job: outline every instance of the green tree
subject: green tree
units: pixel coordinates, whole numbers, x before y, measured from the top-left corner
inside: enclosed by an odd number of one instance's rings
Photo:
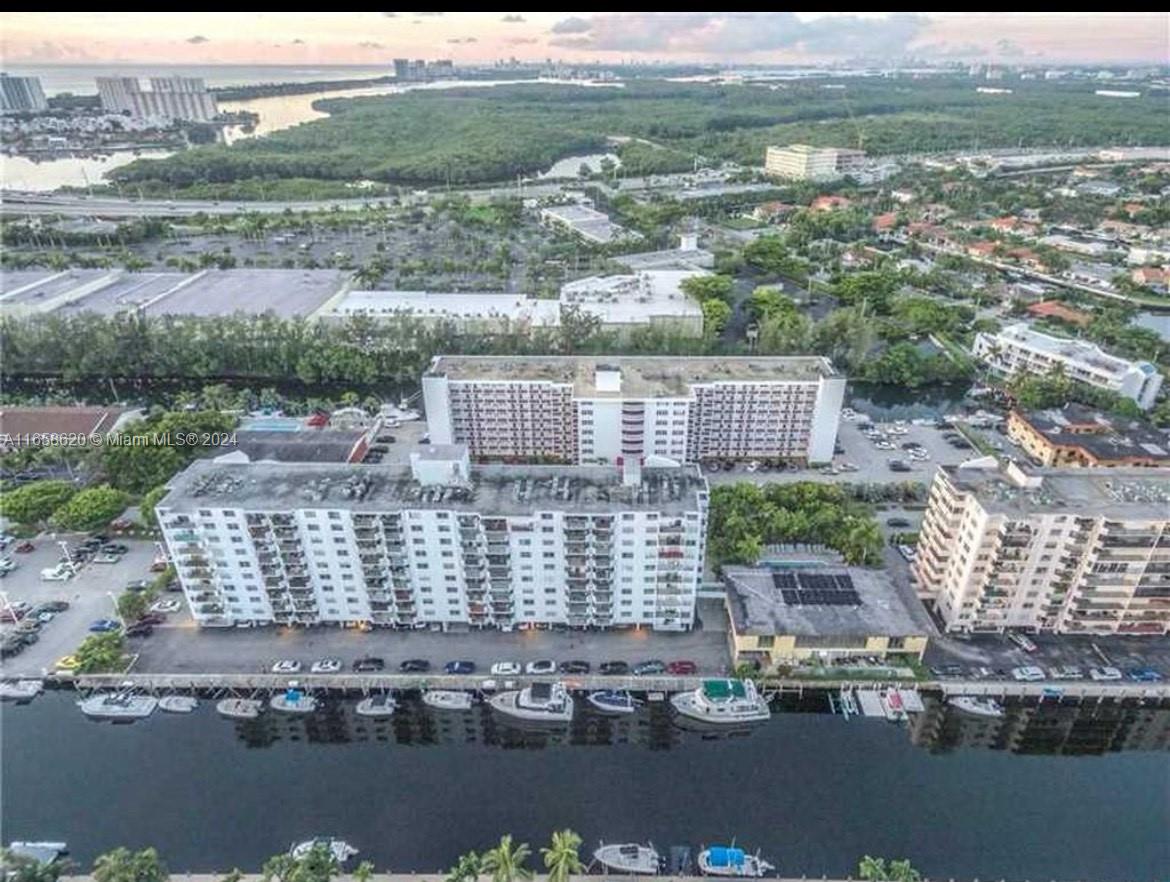
[[[46,480],[33,482],[13,490],[3,492],[0,496],[0,515],[22,524],[31,525],[43,524],[53,512],[65,505],[77,492],[77,488],[67,481],[59,480]]]
[[[861,860],[859,866],[859,877],[866,882],[921,882],[921,874],[911,866],[909,860],[897,860],[887,861],[882,858],[876,858],[866,855]]]
[[[517,880],[526,880],[532,878],[532,871],[523,865],[531,853],[527,843],[514,843],[511,835],[507,834],[502,836],[497,846],[483,853],[483,871],[491,876],[493,882],[517,882]]]
[[[455,866],[450,869],[446,878],[446,882],[477,882],[478,878],[484,872],[483,857],[475,851],[471,851],[460,856]]]
[[[59,858],[46,863],[27,856],[15,854],[3,848],[0,852],[0,877],[12,882],[56,882],[63,875],[72,869],[72,861]]]
[[[552,833],[550,846],[541,850],[544,864],[548,872],[548,882],[566,882],[571,875],[581,873],[582,869],[579,852],[582,841],[580,836],[569,828]]]
[[[701,308],[703,315],[704,334],[710,337],[718,336],[725,328],[732,315],[732,308],[722,300],[712,298],[702,301]]]
[[[151,848],[135,851],[122,847],[101,855],[95,860],[92,874],[95,882],[167,882],[170,875],[155,849]]]
[[[327,844],[317,843],[303,856],[298,858],[287,853],[274,856],[264,863],[261,874],[264,882],[275,880],[282,882],[330,882],[341,873],[340,867]]]
[[[117,605],[119,613],[126,622],[135,622],[148,612],[153,597],[149,591],[124,591],[117,599]]]
[[[82,531],[97,528],[105,525],[122,513],[130,502],[129,495],[108,485],[103,485],[83,490],[74,495],[66,504],[56,510],[51,518],[51,522],[60,529]]]
[[[373,863],[369,861],[362,861],[354,870],[352,874],[353,879],[357,882],[369,882],[375,872],[375,868]]]
[[[93,634],[86,637],[74,653],[78,663],[77,672],[82,673],[99,673],[121,669],[125,646],[123,635],[119,632],[106,632],[108,633]]]
[[[761,286],[754,289],[747,302],[747,308],[753,318],[758,320],[765,319],[784,314],[796,313],[795,303],[777,288],[766,286]]]
[[[711,299],[721,300],[726,302],[730,301],[734,283],[730,277],[721,275],[700,275],[689,277],[683,280],[680,286],[683,292],[700,303],[704,303]]]
[[[141,523],[153,529],[158,529],[158,523],[155,509],[158,503],[168,493],[168,488],[164,485],[159,485],[148,491],[142,498],[139,504],[139,512]]]

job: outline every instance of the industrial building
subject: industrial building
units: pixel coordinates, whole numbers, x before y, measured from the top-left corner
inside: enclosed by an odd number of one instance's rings
[[[772,146],[767,147],[765,157],[765,174],[792,180],[824,182],[840,179],[859,170],[865,158],[865,152],[858,150],[814,147],[806,144],[793,144],[786,147]]]
[[[529,626],[642,627],[678,632],[692,627],[705,546],[708,486],[696,466],[659,469],[537,466],[471,466],[466,448],[439,444],[413,452],[410,466],[283,463],[223,464],[199,460],[170,481],[168,494],[156,508],[170,555],[197,622],[205,627],[250,622],[312,625],[369,623],[376,626],[510,629]]]
[[[0,113],[33,113],[47,110],[48,104],[39,78],[28,76],[15,76],[0,72]]]
[[[932,605],[948,631],[1002,631],[1010,629],[1067,633],[1110,634],[1164,634],[1170,631],[1170,469],[1022,469],[1014,463],[1003,465],[988,457],[957,467],[940,467],[933,481],[913,565],[922,598]]]
[[[1082,340],[1059,338],[1030,329],[1025,323],[1018,323],[1004,328],[996,334],[977,333],[972,353],[992,368],[1008,375],[1019,373],[1045,375],[1058,368],[1066,377],[1133,399],[1142,409],[1149,409],[1154,403],[1163,379],[1155,366],[1147,361],[1133,361],[1110,355],[1095,344]]]
[[[144,90],[138,77],[105,76],[95,78],[103,110],[110,113],[127,114],[136,119],[153,119],[191,121],[207,121],[216,117],[219,111],[215,98],[207,89],[203,79],[179,76],[150,78],[151,90]]]
[[[540,220],[546,226],[563,229],[595,244],[607,244],[619,240],[641,239],[641,235],[612,222],[607,215],[583,204],[572,203],[547,207],[540,211]]]
[[[435,443],[466,443],[476,459],[546,461],[587,464],[606,464],[659,456],[679,462],[725,459],[781,458],[800,463],[831,462],[846,380],[822,357],[687,357],[437,356],[421,382],[430,436]]]
[[[596,276],[567,283],[560,289],[560,309],[574,308],[583,314],[598,317],[603,331],[615,332],[623,337],[633,330],[647,326],[660,328],[683,336],[700,337],[703,333],[703,313],[700,305],[683,291],[682,284],[686,279],[710,274],[700,270],[653,270],[630,275]]]

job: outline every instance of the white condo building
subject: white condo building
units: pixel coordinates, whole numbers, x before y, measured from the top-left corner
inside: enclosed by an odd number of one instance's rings
[[[785,147],[767,146],[765,157],[765,173],[771,175],[788,179],[819,182],[836,180],[859,170],[865,158],[864,151],[847,149],[814,147],[806,144],[793,144]]]
[[[49,108],[39,77],[15,76],[4,73],[0,75],[0,112],[11,113],[44,111]]]
[[[358,623],[403,627],[438,625],[444,628],[545,626],[638,627],[677,631],[692,628],[703,565],[708,494],[706,482],[695,466],[659,469],[534,466],[470,466],[465,448],[432,446],[413,453],[411,466],[196,462],[175,478],[156,510],[167,545],[196,622],[206,627],[250,622],[311,625]]]
[[[834,449],[846,380],[822,357],[707,357],[437,356],[423,377],[422,388],[431,442],[466,444],[478,460],[543,461],[583,464],[616,464],[656,457],[682,462],[722,459],[780,458],[798,462],[830,462]]]
[[[1143,409],[1149,409],[1154,403],[1162,382],[1162,376],[1151,362],[1132,361],[1110,355],[1095,344],[1086,341],[1055,337],[1031,329],[1023,322],[1003,328],[998,334],[977,333],[973,347],[973,354],[994,369],[1008,375],[1024,372],[1042,376],[1058,368],[1069,378],[1133,399]]]
[[[1022,470],[1013,463],[1002,467],[989,457],[962,467],[940,467],[933,482],[913,566],[922,598],[933,605],[948,631],[1001,631],[1008,629],[1069,633],[1166,634],[1170,629],[1170,469],[1135,468]]]
[[[111,113],[128,114],[137,119],[160,119],[194,121],[208,121],[218,115],[218,105],[201,78],[175,76],[150,78],[151,90],[144,91],[138,77],[97,77],[96,82],[103,110]]]

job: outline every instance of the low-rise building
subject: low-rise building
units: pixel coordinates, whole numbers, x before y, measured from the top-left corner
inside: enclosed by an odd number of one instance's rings
[[[130,422],[143,416],[143,410],[117,406],[75,406],[11,407],[0,407],[0,450],[6,451],[25,447],[74,446],[92,446],[91,438],[118,432]]]
[[[860,656],[885,657],[892,654],[922,658],[928,643],[928,625],[912,613],[885,571],[808,560],[777,568],[723,567],[732,652],[734,663],[759,663],[763,670],[814,659],[828,661]]]
[[[1165,634],[1170,632],[1170,469],[1024,469],[987,458],[956,467],[940,467],[933,481],[913,565],[921,596],[932,605],[948,631],[1001,631],[1009,629],[1092,634]]]
[[[998,334],[977,333],[972,353],[992,368],[1008,375],[1023,373],[1043,375],[1059,369],[1067,377],[1132,399],[1143,409],[1148,409],[1153,405],[1163,379],[1155,366],[1148,361],[1131,361],[1107,354],[1097,345],[1086,341],[1054,337],[1031,329],[1023,322],[1003,328]]]
[[[709,275],[706,271],[677,271],[656,270],[641,272],[633,275],[595,276],[567,283],[560,289],[560,309],[572,308],[599,319],[603,330],[613,332],[624,337],[636,330],[647,326],[663,329],[682,336],[699,337],[703,332],[703,314],[700,305],[683,291],[681,286],[686,279]]]
[[[786,147],[768,146],[765,155],[765,173],[786,179],[812,181],[831,181],[857,172],[863,164],[865,156],[863,151],[845,149],[816,147],[805,144],[793,144]]]
[[[1108,418],[1099,411],[1071,402],[1060,409],[1035,411],[1011,410],[1006,425],[1008,437],[1027,452],[1034,461],[1044,466],[1093,467],[1170,467],[1170,439],[1164,431],[1150,428],[1136,421],[1122,421]]]
[[[1036,318],[1053,318],[1081,327],[1087,327],[1092,321],[1092,315],[1083,311],[1073,308],[1058,300],[1045,300],[1028,306],[1026,312]]]
[[[543,208],[540,213],[541,222],[547,226],[563,229],[575,234],[588,241],[597,244],[607,244],[619,240],[641,239],[641,235],[612,222],[606,214],[585,205],[573,203]]]

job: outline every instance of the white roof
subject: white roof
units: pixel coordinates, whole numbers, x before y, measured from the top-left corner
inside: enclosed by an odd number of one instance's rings
[[[559,321],[559,305],[557,301],[533,299],[518,294],[498,293],[448,293],[421,291],[349,291],[326,314],[341,316],[360,314],[375,316],[401,313],[423,318],[462,320],[483,319],[487,320],[507,318],[516,321],[527,321],[537,325],[556,325]]]
[[[644,323],[652,317],[702,318],[700,305],[682,291],[681,284],[685,279],[710,274],[699,271],[677,271],[659,270],[626,275],[594,276],[565,284],[561,290],[561,304],[576,305],[583,311],[600,317],[604,324],[629,324]]]

